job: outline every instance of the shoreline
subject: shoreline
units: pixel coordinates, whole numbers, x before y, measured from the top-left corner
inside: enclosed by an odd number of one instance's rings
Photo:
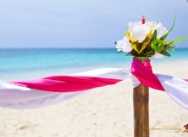
[[[77,73],[88,71],[93,69],[106,68],[102,66],[96,67],[86,66],[85,68],[81,67],[79,67],[72,69],[59,69],[61,68],[55,69],[49,69],[44,70],[44,69],[39,70],[27,71],[7,72],[0,72],[1,80],[6,81],[12,81],[27,80],[31,80],[38,79],[44,77],[55,75],[68,75],[72,74]],[[186,71],[187,70],[186,65],[188,68],[188,60],[184,59],[186,60],[166,61],[162,62],[162,58],[160,63],[158,60],[157,62],[152,60],[151,61],[151,65],[154,73],[158,74],[162,74],[171,75],[176,76],[174,77],[186,78],[186,76],[180,72],[179,71],[179,66],[183,66],[184,67],[180,67],[182,71]],[[122,65],[122,68],[129,68],[129,65],[127,64],[123,64],[125,65]],[[172,71],[168,69],[172,69],[173,67],[173,71]],[[115,65],[117,66],[121,66],[121,65]],[[109,66],[105,67],[108,68],[108,67]],[[174,73],[176,75],[173,75]],[[131,62],[130,65],[131,67]],[[118,67],[113,67],[116,68]],[[188,79],[188,74],[187,76]],[[111,68],[113,68],[112,66]]]

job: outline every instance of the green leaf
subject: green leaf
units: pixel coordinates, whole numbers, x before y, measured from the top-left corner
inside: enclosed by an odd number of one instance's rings
[[[149,57],[153,56],[155,53],[155,52],[156,51],[152,50],[147,52],[144,54],[144,56]]]
[[[173,51],[175,51],[175,46],[173,45],[168,45],[167,49]]]
[[[157,30],[155,30],[152,37],[151,41],[154,41],[157,37]]]
[[[152,57],[155,53],[155,51],[153,50],[151,50],[151,55]]]
[[[166,56],[170,56],[169,57],[171,56],[167,51],[163,50],[159,53]]]
[[[154,52],[161,52],[164,48],[164,46],[163,41],[162,41],[159,39],[154,39],[156,40],[152,41],[151,46],[152,49],[156,51]]]
[[[174,19],[173,24],[169,31],[160,38],[162,41],[165,40],[168,35],[172,30],[174,27],[176,19],[176,12],[175,15]]]
[[[168,43],[169,45],[173,45],[184,40],[188,38],[188,36],[184,36],[186,37],[179,38]]]

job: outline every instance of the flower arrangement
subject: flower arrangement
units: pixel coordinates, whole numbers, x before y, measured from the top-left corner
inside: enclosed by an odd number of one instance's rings
[[[188,38],[188,37],[185,37],[179,38],[170,42],[169,43],[166,39],[168,35],[172,30],[175,24],[176,17],[175,16],[174,21],[172,27],[168,30],[160,23],[158,23],[154,21],[146,21],[144,16],[143,18],[142,16],[142,21],[140,22],[132,22],[128,23],[128,28],[126,32],[125,31],[125,36],[123,39],[116,42],[115,42],[118,53],[121,52],[126,52],[128,56],[129,55],[140,57],[151,57],[157,54],[161,54],[166,56],[170,56],[170,53],[169,55],[168,50],[174,51],[175,47],[174,44],[175,44],[187,38]]]

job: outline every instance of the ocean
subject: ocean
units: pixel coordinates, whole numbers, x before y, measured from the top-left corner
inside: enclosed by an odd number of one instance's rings
[[[125,56],[125,53],[120,53],[118,54],[115,48],[14,48],[16,49],[8,48],[2,48],[0,51],[0,79],[8,81],[15,80],[27,80],[52,75],[71,74],[89,70],[93,69],[109,67],[124,67],[129,68],[132,60],[132,56]],[[162,59],[157,59],[151,58],[152,64],[169,61],[188,60],[188,49],[176,49],[176,51],[170,52],[172,57],[166,57]]]

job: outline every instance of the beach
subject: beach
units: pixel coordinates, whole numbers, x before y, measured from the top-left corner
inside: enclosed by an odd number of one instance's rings
[[[135,1],[81,0],[76,1],[54,0],[41,1],[35,0],[26,1],[22,0],[6,0],[1,2],[0,9],[0,88],[0,137],[135,137],[142,132],[136,132],[137,126],[149,131],[149,137],[188,137],[188,33],[187,6],[188,0],[176,1]],[[149,123],[147,119],[148,103],[148,87],[149,89]],[[148,132],[145,132],[143,136],[148,136]]]
[[[0,136],[3,137],[70,137],[118,137],[129,137],[133,136],[133,113],[132,90],[132,84],[130,79],[127,79],[114,85],[93,89],[80,96],[64,102],[41,108],[26,110],[17,110],[4,108],[0,108]],[[175,137],[187,137],[188,134],[185,130],[184,125],[188,124],[188,111],[172,100],[170,96],[164,92],[150,89],[150,103],[149,101],[150,109],[150,137],[164,137],[168,136]],[[170,75],[181,78],[188,78],[188,74],[187,70],[188,66],[188,61],[183,61],[152,64],[154,73],[158,73]]]

